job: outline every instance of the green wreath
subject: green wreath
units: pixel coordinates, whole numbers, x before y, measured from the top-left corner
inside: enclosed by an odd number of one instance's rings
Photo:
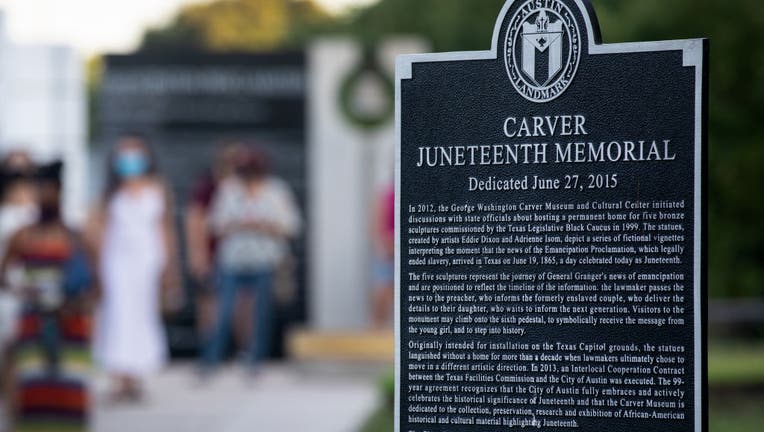
[[[361,61],[344,79],[340,89],[339,102],[341,112],[349,122],[361,128],[369,130],[376,129],[387,123],[394,115],[394,85],[393,81],[378,64],[372,50],[365,48]],[[370,73],[375,75],[379,82],[383,92],[385,107],[378,112],[370,114],[359,112],[353,106],[354,97],[362,78]]]

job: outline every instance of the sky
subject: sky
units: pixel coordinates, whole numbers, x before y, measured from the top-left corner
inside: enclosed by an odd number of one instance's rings
[[[73,46],[82,56],[90,56],[97,53],[108,52],[115,53],[131,51],[139,42],[145,28],[162,24],[168,21],[182,4],[200,3],[200,0],[0,0],[0,8],[4,13],[4,23],[5,31],[11,41],[18,43],[53,43]],[[375,0],[317,0],[328,8],[338,11],[349,6],[368,3]]]

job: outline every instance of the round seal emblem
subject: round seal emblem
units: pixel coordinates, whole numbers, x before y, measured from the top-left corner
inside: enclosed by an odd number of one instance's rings
[[[540,103],[552,101],[561,95],[571,83],[577,71],[580,59],[581,49],[580,33],[576,19],[568,7],[561,0],[527,0],[517,10],[510,21],[507,32],[505,47],[505,61],[508,74],[513,85],[522,96],[530,101]]]

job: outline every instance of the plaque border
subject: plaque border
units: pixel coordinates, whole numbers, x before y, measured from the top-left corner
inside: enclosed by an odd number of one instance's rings
[[[708,281],[707,277],[708,253],[708,223],[707,219],[708,203],[707,189],[708,155],[708,75],[709,39],[690,39],[603,44],[595,10],[589,0],[573,0],[585,20],[588,43],[588,55],[624,54],[650,52],[683,51],[683,67],[695,67],[695,112],[694,223],[694,306],[695,346],[694,359],[695,413],[694,432],[708,432],[708,341],[707,334],[708,312]],[[413,79],[413,64],[485,60],[497,60],[499,56],[499,43],[503,24],[510,9],[515,3],[525,0],[507,0],[499,14],[494,28],[491,49],[486,51],[471,51],[401,55],[396,58],[395,93],[395,316],[395,381],[394,432],[400,432],[401,412],[401,390],[400,386],[401,370],[401,272],[400,217],[402,132],[401,127],[401,97],[402,81]]]

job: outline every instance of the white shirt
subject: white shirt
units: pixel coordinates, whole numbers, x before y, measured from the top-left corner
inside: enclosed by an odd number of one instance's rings
[[[301,221],[293,195],[285,183],[277,179],[268,178],[255,196],[249,194],[245,186],[239,180],[227,180],[222,183],[213,200],[210,221],[213,232],[223,237],[219,245],[216,262],[225,270],[242,271],[264,271],[271,270],[285,258],[289,249],[287,238],[295,236],[301,228]],[[247,223],[263,223],[277,227],[285,236],[244,228],[230,228]]]

